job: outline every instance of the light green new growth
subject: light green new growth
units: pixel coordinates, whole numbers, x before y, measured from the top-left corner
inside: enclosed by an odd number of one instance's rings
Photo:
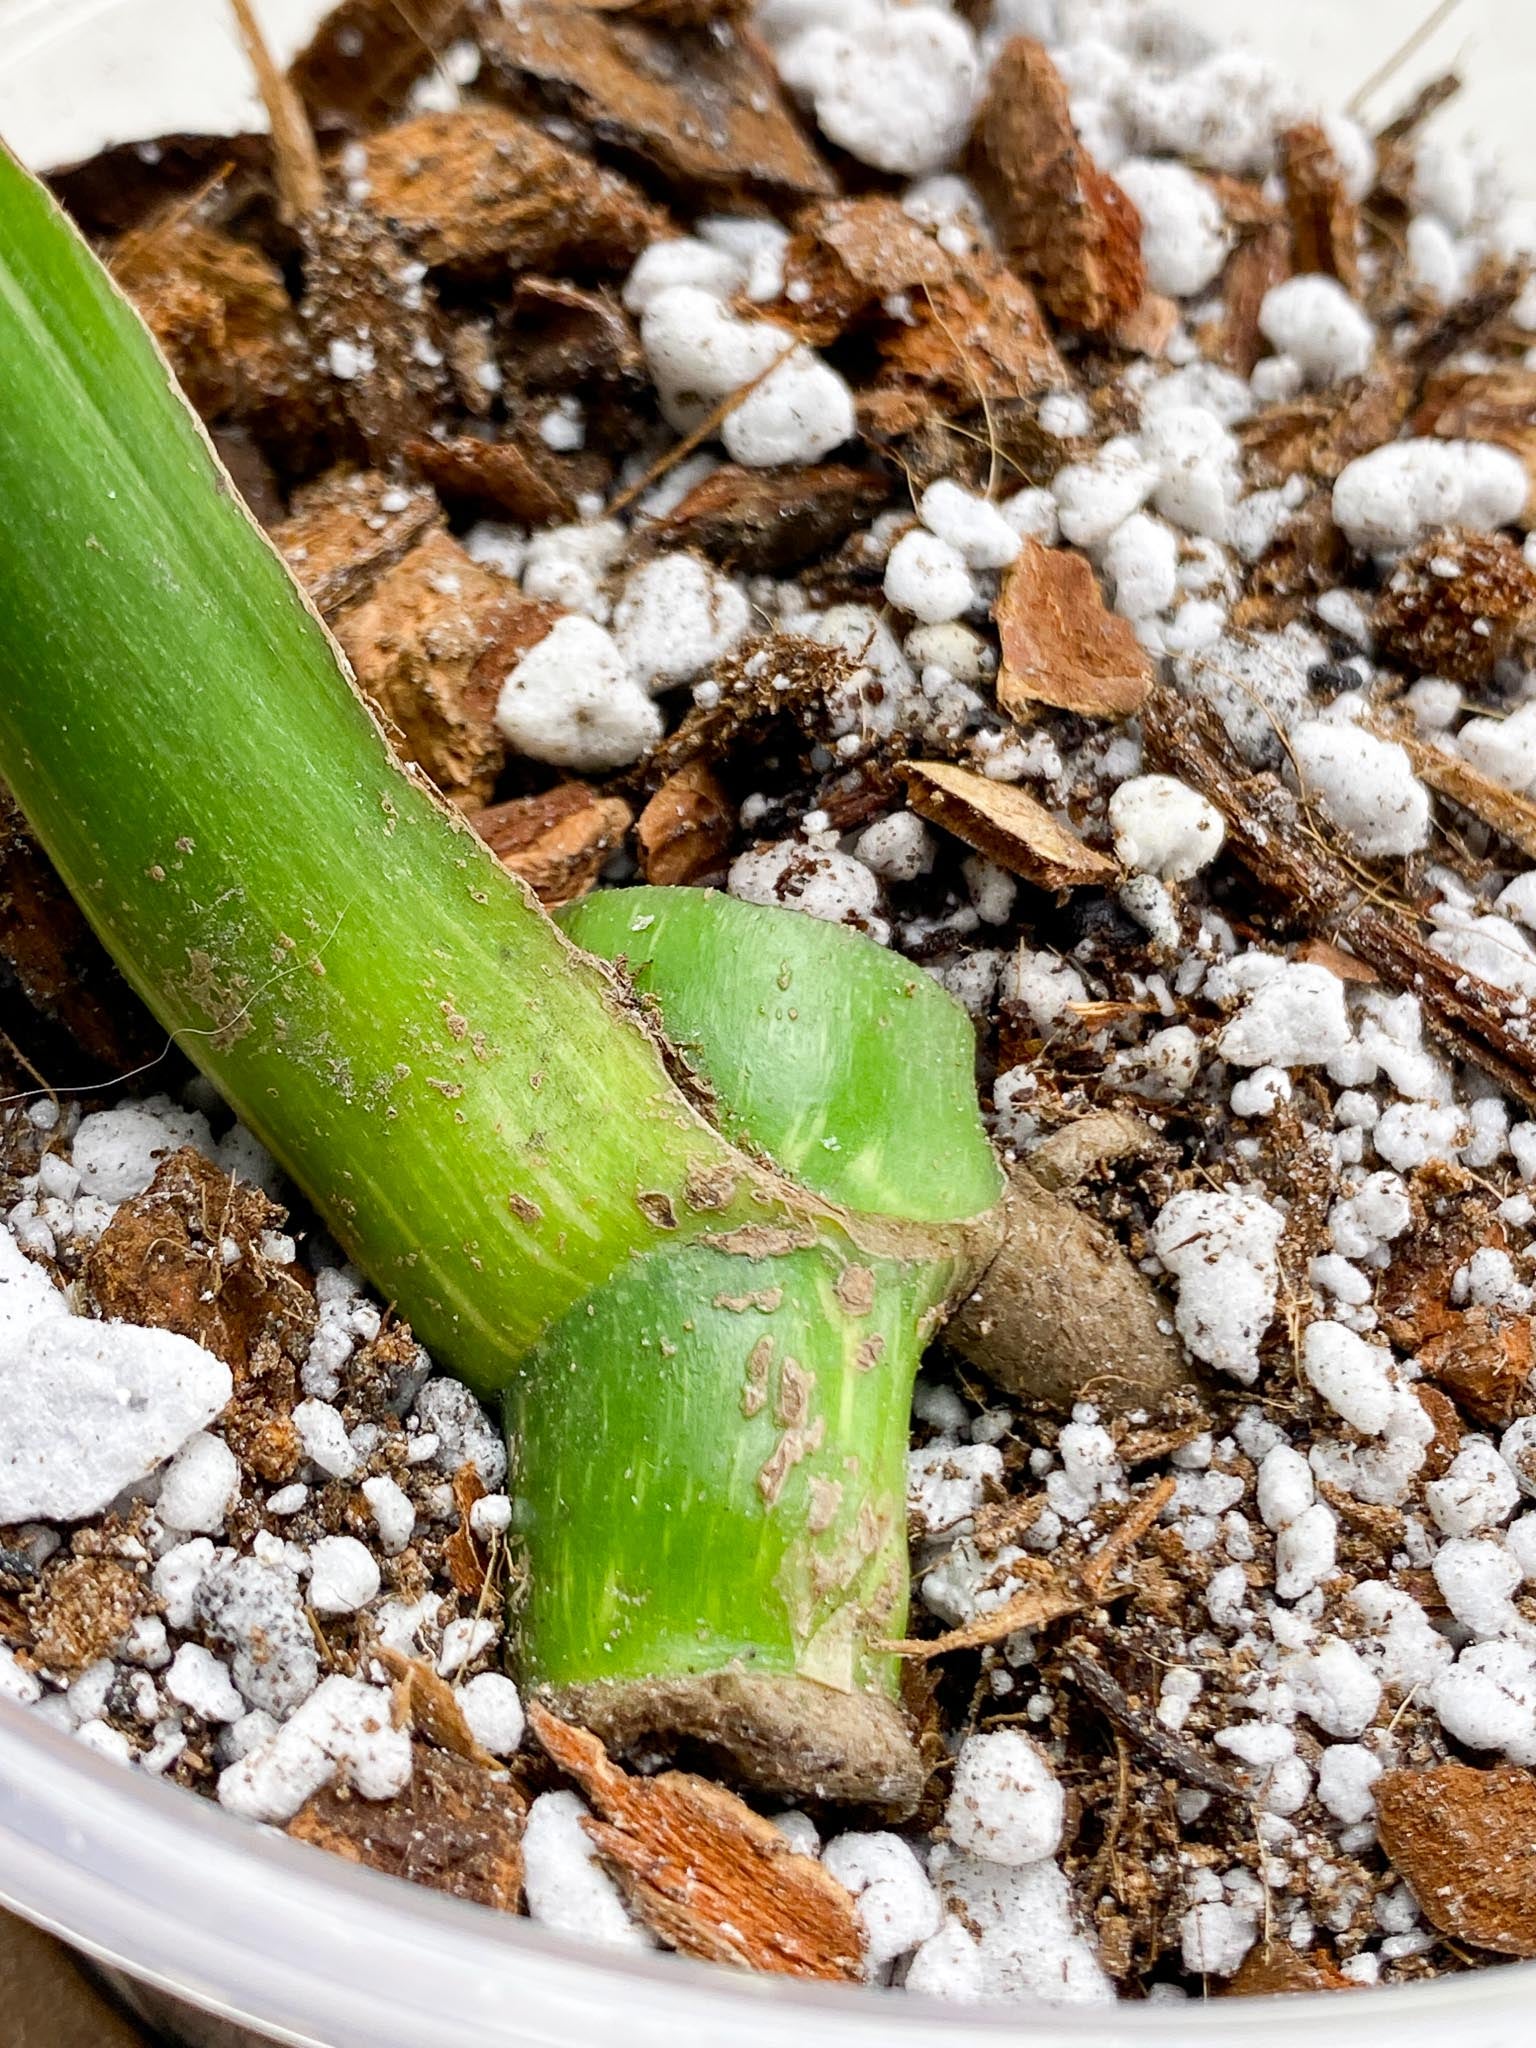
[[[581,944],[627,961],[715,1096],[677,1084],[664,1047],[611,971],[573,948],[457,818],[394,760],[323,628],[242,506],[135,315],[41,187],[0,151],[0,767],[50,856],[138,992],[313,1201],[338,1239],[438,1357],[489,1400],[509,1392],[521,1557],[523,1667],[617,1737],[659,1725],[726,1745],[763,1781],[905,1802],[915,1786],[878,1637],[900,1632],[906,1603],[901,1468],[912,1374],[922,1339],[983,1257],[999,1179],[975,1112],[968,1025],[930,980],[856,936],[685,891],[598,898],[569,921]]]

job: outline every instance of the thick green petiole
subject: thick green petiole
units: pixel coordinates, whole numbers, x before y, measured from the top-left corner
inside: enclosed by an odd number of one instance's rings
[[[717,1094],[678,1085],[665,1049],[614,973],[575,949],[422,782],[397,766],[323,628],[242,506],[135,316],[46,194],[0,151],[0,767],[53,860],[139,993],[306,1191],[339,1239],[440,1358],[488,1398],[511,1392],[527,1579],[522,1638],[526,1668],[625,1732],[644,1724],[722,1739],[720,1715],[741,1721],[734,1747],[762,1778],[901,1802],[913,1788],[878,1637],[900,1629],[905,1595],[899,1477],[911,1373],[923,1335],[977,1268],[999,1185],[970,1094],[968,1027],[931,983],[864,942],[793,916],[662,894],[637,925],[633,899],[574,921],[582,942],[628,959]]]

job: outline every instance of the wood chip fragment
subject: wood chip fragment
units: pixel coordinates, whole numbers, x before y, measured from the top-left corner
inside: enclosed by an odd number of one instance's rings
[[[1139,710],[1153,678],[1153,666],[1130,621],[1108,610],[1091,564],[1072,550],[1048,548],[1027,537],[1018,557],[1005,574],[995,610],[1003,660],[997,680],[997,701],[1008,714],[1027,721],[1033,705],[1046,704],[1092,718],[1132,716]]]
[[[1223,309],[1216,346],[1220,360],[1239,375],[1248,377],[1269,346],[1259,329],[1259,311],[1268,292],[1291,274],[1290,237],[1284,223],[1270,222],[1241,235],[1224,269],[1221,288]]]
[[[1222,1765],[1167,1729],[1134,1702],[1101,1661],[1092,1644],[1076,1639],[1065,1644],[1065,1659],[1059,1668],[1063,1678],[1075,1684],[1134,1745],[1182,1781],[1231,1800],[1245,1801],[1251,1796],[1247,1787]]]
[[[400,111],[414,82],[434,67],[436,56],[462,32],[469,14],[468,0],[412,0],[403,8],[399,0],[343,0],[329,11],[311,39],[292,61],[288,73],[317,128],[371,129]]]
[[[393,1708],[395,1725],[406,1728],[445,1751],[483,1769],[497,1769],[497,1760],[476,1741],[453,1687],[427,1663],[408,1656],[384,1644],[376,1644],[370,1654],[393,1678]]]
[[[692,488],[651,532],[660,547],[693,547],[727,569],[779,574],[836,548],[890,497],[890,481],[876,472],[836,464],[781,471],[748,470],[724,463]]]
[[[905,211],[897,200],[881,194],[814,202],[796,215],[795,232],[784,255],[784,290],[758,310],[790,327],[812,346],[826,347],[863,315],[881,308],[890,294],[946,285],[954,271],[954,260],[931,232]]]
[[[529,1725],[546,1753],[581,1789],[598,1816],[582,1823],[604,1861],[618,1878],[638,1916],[669,1945],[688,1955],[772,1973],[832,1980],[856,1979],[861,1973],[863,1941],[851,1895],[816,1860],[793,1852],[782,1835],[735,1796],[702,1777],[671,1771],[649,1778],[632,1777],[610,1761],[600,1740],[529,1702]]]
[[[1037,285],[1048,308],[1060,321],[1093,333],[1103,333],[1138,310],[1146,288],[1139,213],[1120,187],[1100,169],[1075,135],[1066,87],[1043,44],[1016,36],[998,52],[974,132],[973,169],[1011,262]]]
[[[504,866],[523,879],[546,908],[553,909],[577,901],[594,886],[605,864],[621,845],[634,816],[624,798],[602,792],[583,782],[570,780],[540,794],[515,798],[476,811],[470,821]]]
[[[1476,1421],[1502,1429],[1514,1419],[1533,1367],[1531,1318],[1477,1305],[1452,1317],[1448,1327],[1428,1339],[1417,1353],[1417,1362],[1425,1377],[1445,1389]]]
[[[1515,1957],[1536,1957],[1536,1776],[1516,1766],[1476,1770],[1455,1762],[1424,1770],[1404,1769],[1385,1772],[1375,1783],[1378,1834],[1394,1867],[1408,1882],[1425,1916],[1441,1931],[1475,1946]]]
[[[511,1780],[448,1752],[417,1744],[410,1784],[396,1797],[379,1803],[328,1789],[312,1798],[288,1826],[289,1836],[347,1860],[504,1913],[517,1914],[522,1902],[521,1838],[527,1804]]]
[[[910,762],[899,765],[911,808],[928,821],[939,825],[991,860],[1039,888],[1053,890],[1109,884],[1120,873],[1114,860],[1090,847],[1031,796],[1019,788],[951,764]]]
[[[328,621],[367,594],[377,581],[443,521],[440,507],[432,491],[420,485],[406,487],[381,472],[340,468],[328,472],[294,492],[288,517],[272,530],[272,539],[315,606]]]
[[[691,194],[755,188],[779,197],[830,194],[832,174],[800,130],[767,53],[750,29],[722,19],[697,29],[675,29],[664,23],[545,0],[523,0],[515,10],[498,9],[481,17],[479,34],[487,65],[501,86],[539,101],[554,96],[566,109]]]
[[[516,523],[536,527],[575,518],[579,496],[588,489],[604,490],[608,475],[607,465],[591,454],[562,455],[547,448],[534,434],[489,440],[464,434],[444,440],[425,437],[406,440],[402,451],[408,463],[454,506],[505,517]]]
[[[706,761],[699,760],[687,765],[665,781],[641,812],[636,831],[642,875],[648,883],[663,886],[691,885],[720,869],[731,841],[737,815],[719,780]]]
[[[478,104],[460,111],[426,113],[378,132],[363,144],[370,205],[428,265],[477,274],[507,267],[538,270],[625,270],[641,249],[670,232],[666,215],[626,180],[505,109]]]
[[[1258,1943],[1231,1977],[1215,1987],[1218,1995],[1232,1997],[1284,1996],[1360,1990],[1364,1987],[1344,1974],[1321,1950],[1303,1954],[1282,1938],[1268,1944]]]
[[[448,533],[436,530],[377,581],[369,596],[337,619],[336,636],[402,757],[415,760],[443,794],[474,807],[487,799],[505,758],[506,746],[493,721],[501,676],[484,674],[481,658],[494,640],[504,607],[523,603],[499,575],[475,563]]]
[[[455,1590],[466,1600],[478,1603],[487,1588],[488,1557],[475,1535],[472,1526],[472,1510],[486,1492],[475,1465],[466,1461],[457,1468],[452,1481],[452,1494],[459,1516],[458,1526],[444,1544],[444,1559]]]
[[[1285,130],[1280,137],[1281,166],[1292,241],[1293,269],[1300,275],[1325,274],[1334,278],[1354,296],[1360,291],[1360,211],[1349,194],[1343,168],[1323,126],[1307,121]]]

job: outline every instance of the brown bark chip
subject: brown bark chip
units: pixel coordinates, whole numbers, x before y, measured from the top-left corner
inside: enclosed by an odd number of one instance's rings
[[[466,0],[412,0],[404,8],[398,0],[343,0],[327,14],[312,38],[289,66],[289,76],[317,127],[370,128],[399,112],[414,81],[434,67],[436,53],[445,49],[466,27],[470,10]]]
[[[1418,1363],[1425,1376],[1446,1390],[1476,1421],[1503,1428],[1513,1420],[1532,1368],[1532,1336],[1530,1319],[1480,1305],[1453,1316],[1449,1327],[1429,1339],[1418,1353]]]
[[[108,1557],[73,1556],[48,1568],[36,1593],[22,1601],[33,1620],[34,1632],[30,1649],[31,1661],[40,1669],[71,1676],[115,1651],[148,1602],[145,1582],[125,1564]]]
[[[921,816],[947,830],[1003,868],[1042,889],[1053,890],[1108,884],[1118,877],[1116,862],[1089,846],[1024,790],[945,763],[904,763],[899,770],[907,785],[909,806]]]
[[[619,796],[603,793],[582,782],[570,780],[538,795],[525,796],[487,807],[473,815],[473,826],[504,866],[527,882],[544,907],[553,909],[576,901],[593,887],[607,861],[622,844],[634,814]]]
[[[376,581],[441,521],[441,511],[433,491],[421,486],[404,487],[379,471],[333,469],[294,493],[287,518],[274,528],[271,537],[313,603],[327,620],[365,595]]]
[[[337,622],[336,634],[365,694],[375,705],[400,755],[416,761],[444,795],[473,806],[488,798],[505,757],[505,744],[492,721],[501,678],[481,673],[481,658],[492,644],[503,609],[520,610],[525,601],[496,573],[475,563],[451,535],[434,531],[378,581],[370,595]]]
[[[653,1778],[631,1777],[610,1761],[600,1740],[529,1703],[530,1728],[551,1759],[577,1783],[599,1817],[582,1823],[604,1860],[618,1877],[635,1911],[667,1944],[688,1955],[774,1973],[835,1981],[860,1977],[863,1943],[853,1897],[814,1859],[793,1852],[782,1835],[735,1796],[699,1776],[670,1771]]]
[[[692,884],[723,867],[736,821],[736,812],[716,775],[706,762],[698,759],[667,779],[642,811],[636,832],[643,878],[652,885],[675,886]]]
[[[491,72],[513,90],[556,101],[689,192],[755,188],[778,195],[814,196],[834,190],[831,173],[804,136],[790,109],[772,63],[751,31],[724,20],[696,30],[674,30],[664,23],[539,0],[524,0],[516,9],[491,12],[480,23],[482,45]]]
[[[1387,1855],[1412,1889],[1426,1917],[1443,1932],[1481,1948],[1516,1957],[1536,1957],[1536,1779],[1527,1770],[1504,1766],[1480,1771],[1454,1762],[1426,1770],[1395,1770],[1384,1773],[1375,1784],[1378,1832]]]
[[[511,1781],[455,1755],[417,1744],[410,1785],[396,1797],[382,1802],[359,1800],[330,1788],[313,1797],[287,1826],[290,1836],[345,1859],[505,1913],[518,1913],[522,1899],[521,1837],[527,1804]]]
[[[662,547],[692,547],[728,569],[777,574],[839,546],[861,521],[871,516],[891,494],[889,480],[877,474],[841,464],[765,473],[724,464],[698,483],[653,530]]]
[[[946,285],[954,272],[954,261],[931,233],[906,213],[895,199],[879,194],[813,203],[796,216],[794,235],[784,254],[784,292],[759,310],[792,328],[811,344],[821,348],[839,337],[848,325],[895,293]]]
[[[1028,537],[1005,578],[995,608],[1003,660],[997,680],[998,702],[1011,715],[1027,719],[1032,705],[1048,704],[1091,718],[1133,716],[1144,701],[1152,679],[1152,664],[1129,621],[1109,611],[1090,563],[1075,552],[1048,548]]]
[[[1307,1955],[1292,1947],[1288,1940],[1278,1940],[1271,1944],[1260,1943],[1251,1950],[1237,1971],[1218,1990],[1218,1995],[1240,1997],[1302,1995],[1333,1991],[1351,1991],[1364,1988],[1337,1968],[1321,1950]]]
[[[450,503],[536,527],[574,519],[581,492],[605,484],[609,471],[600,458],[585,455],[563,456],[552,452],[533,436],[488,440],[466,434],[447,439],[421,438],[406,441],[403,452],[408,462]]]
[[[454,112],[423,114],[371,137],[365,146],[369,204],[429,266],[479,273],[500,268],[625,270],[642,248],[669,232],[666,216],[625,179],[555,140],[506,109],[481,105]]]
[[[1044,46],[1025,36],[1007,42],[995,60],[988,92],[977,120],[973,150],[974,168],[1012,264],[1038,285],[1048,309],[1064,323],[1095,333],[1105,332],[1136,311],[1146,290],[1139,215],[1124,191],[1095,164],[1073,129],[1067,90]]]
[[[1309,121],[1287,129],[1280,138],[1282,166],[1293,251],[1293,267],[1297,274],[1324,274],[1334,277],[1352,294],[1358,293],[1360,282],[1359,258],[1360,220],[1358,204],[1349,196],[1343,169],[1323,127]]]
[[[393,1712],[396,1725],[406,1727],[444,1751],[483,1769],[496,1769],[496,1760],[476,1741],[453,1686],[426,1663],[379,1643],[374,1645],[371,1654],[389,1672],[393,1680]]]

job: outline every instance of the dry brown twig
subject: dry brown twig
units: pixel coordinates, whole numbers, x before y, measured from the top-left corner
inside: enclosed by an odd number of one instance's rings
[[[1111,1589],[1110,1578],[1116,1567],[1136,1548],[1173,1496],[1176,1481],[1166,1476],[1136,1501],[1112,1532],[1084,1560],[1060,1569],[1048,1584],[1028,1587],[1004,1603],[960,1627],[932,1639],[901,1639],[882,1646],[892,1652],[921,1661],[958,1650],[994,1645],[1020,1628],[1040,1627],[1134,1590],[1129,1586]]]

